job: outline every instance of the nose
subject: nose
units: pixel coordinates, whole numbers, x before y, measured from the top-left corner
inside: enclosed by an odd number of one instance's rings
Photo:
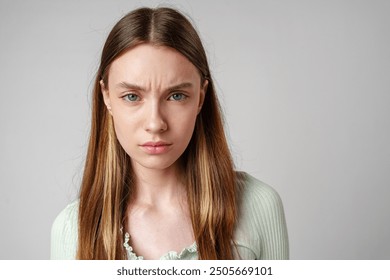
[[[144,126],[145,130],[150,133],[160,133],[166,131],[168,127],[167,122],[166,122],[162,113],[162,109],[161,106],[157,100],[156,101],[150,102],[150,103],[147,107]]]

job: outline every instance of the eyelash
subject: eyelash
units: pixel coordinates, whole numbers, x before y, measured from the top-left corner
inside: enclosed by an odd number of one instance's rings
[[[179,92],[174,92],[176,93],[171,94],[168,99],[170,101],[176,101],[181,102],[188,98],[188,96],[183,93]],[[124,95],[122,98],[126,101],[131,102],[135,102],[139,101],[140,97],[136,94],[132,93],[131,93]],[[181,99],[177,100],[172,98],[174,97],[172,96],[179,96],[177,95],[181,96]],[[138,99],[136,100],[129,100],[129,97],[134,97]]]
[[[188,96],[180,92],[175,92],[177,93],[173,93],[172,95],[169,95],[171,96],[167,99],[171,101],[176,101],[180,102],[183,101],[188,98]],[[181,99],[180,100],[172,99],[170,99],[174,97],[173,96],[177,95],[175,96],[180,95],[181,97]]]
[[[138,95],[133,93],[129,93],[122,97],[125,101],[132,102],[140,101],[139,100],[139,96]],[[137,98],[138,100],[129,100],[128,98],[129,96],[133,96]]]

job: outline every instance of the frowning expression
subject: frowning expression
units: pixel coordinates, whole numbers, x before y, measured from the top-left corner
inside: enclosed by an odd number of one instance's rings
[[[185,150],[192,136],[197,116],[202,106],[207,85],[207,81],[201,84],[201,78],[197,69],[190,61],[176,50],[166,47],[160,47],[147,44],[141,44],[131,49],[112,62],[109,70],[107,86],[101,82],[104,100],[113,118],[116,135],[122,147],[130,157],[133,165],[144,168],[161,169],[171,168]]]

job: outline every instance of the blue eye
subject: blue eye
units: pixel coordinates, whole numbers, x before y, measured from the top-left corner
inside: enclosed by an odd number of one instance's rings
[[[185,94],[179,93],[176,93],[172,94],[169,98],[169,100],[180,101],[184,100],[184,98],[185,100],[187,96],[183,95]]]
[[[128,94],[123,97],[126,101],[134,102],[139,100],[139,96],[135,94]]]

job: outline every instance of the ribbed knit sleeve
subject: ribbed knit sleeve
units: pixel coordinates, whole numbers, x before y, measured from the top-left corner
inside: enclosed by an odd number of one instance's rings
[[[283,205],[280,197],[276,191],[271,187],[264,183],[245,173],[241,173],[244,183],[241,195],[239,216],[238,217],[238,225],[236,231],[236,238],[241,259],[289,259],[289,246],[287,229]]]
[[[75,259],[76,255],[77,245],[77,233],[78,229],[77,225],[78,215],[78,204],[79,206],[78,200],[68,205],[64,210],[63,209],[60,213],[56,218],[52,226],[51,233],[51,259]]]

